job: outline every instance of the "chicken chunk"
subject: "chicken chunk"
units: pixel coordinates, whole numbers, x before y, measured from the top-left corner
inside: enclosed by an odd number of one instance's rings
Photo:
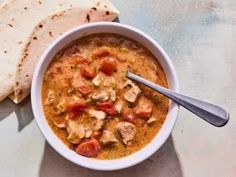
[[[135,138],[136,130],[135,124],[134,126],[132,123],[126,122],[121,122],[117,124],[117,127],[116,127],[121,135],[123,143],[126,145]]]
[[[147,120],[147,124],[151,124],[157,121],[157,119],[153,117],[152,117]]]
[[[115,87],[117,86],[116,81],[116,79],[114,77],[110,76],[111,77],[107,77],[104,81],[103,86],[108,87],[116,88]]]
[[[138,96],[141,92],[141,91],[137,85],[135,83],[128,79],[121,87],[121,89],[128,89],[124,95],[124,97],[127,101],[132,103],[135,102]]]
[[[61,114],[66,111],[66,106],[67,108],[66,101],[63,99],[63,101],[62,99],[56,107],[57,113],[56,111],[57,115]]]
[[[68,123],[67,130],[68,134],[69,134],[67,138],[68,140],[69,141],[74,144],[78,144],[81,140],[83,137],[84,139],[85,133],[84,126],[81,124],[79,124],[74,121],[69,121]]]
[[[109,89],[108,92],[109,92],[110,100],[114,102],[116,99],[116,91],[112,89]]]
[[[114,105],[117,112],[120,113],[121,113],[124,102],[122,100],[118,100],[115,104],[116,105]]]
[[[97,75],[92,81],[92,82],[95,86],[99,86],[101,84],[102,78],[98,73]]]
[[[93,95],[92,94],[92,99],[96,101],[105,101],[109,99],[109,98],[108,94],[104,91],[100,91],[102,92],[97,93]]]
[[[126,82],[120,87],[123,89],[128,87],[132,87],[135,86],[135,83],[128,79],[129,80],[124,81]]]
[[[91,109],[92,110],[88,110],[90,111],[88,112],[90,116],[100,120],[103,119],[105,119],[106,115],[105,112],[101,111],[99,111]]]
[[[49,90],[47,96],[46,100],[45,100],[44,104],[48,106],[53,104],[56,100],[56,95],[54,91],[53,90]]]
[[[92,136],[93,132],[90,128],[89,131],[88,129],[85,133],[85,137],[87,138],[90,138]]]
[[[65,129],[67,126],[67,121],[65,119],[64,121],[59,123],[55,122],[53,122],[55,126],[56,125],[58,128],[62,129]]]
[[[138,96],[141,92],[141,91],[138,86],[134,86],[130,88],[124,95],[124,97],[127,101],[132,103],[135,102]]]
[[[77,73],[73,75],[72,82],[72,86],[73,88],[77,88],[85,85],[85,84],[80,74]]]
[[[85,124],[84,127],[85,134],[85,138],[90,138],[93,134],[93,132],[91,124]]]
[[[97,119],[97,120],[93,122],[93,131],[96,131],[101,129],[105,123],[105,121],[100,119]]]
[[[104,131],[103,132],[101,139],[100,139],[103,144],[105,145],[109,145],[115,143],[119,142],[118,141],[114,135],[111,131],[106,130]]]
[[[152,109],[153,111],[152,106],[153,106],[152,102],[145,97],[142,96],[138,101],[138,103],[136,107],[135,108],[135,112],[137,115],[138,116],[145,119],[149,119],[150,118],[152,114]]]

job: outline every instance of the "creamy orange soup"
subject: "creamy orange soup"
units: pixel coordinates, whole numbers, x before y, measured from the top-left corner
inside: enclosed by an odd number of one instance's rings
[[[83,156],[101,159],[113,159],[123,157],[142,149],[146,145],[151,142],[160,129],[167,115],[169,103],[168,99],[163,96],[140,84],[133,82],[125,77],[127,69],[149,80],[165,87],[168,87],[167,78],[161,66],[152,54],[145,48],[137,42],[121,36],[113,34],[98,34],[86,36],[75,41],[66,47],[57,54],[45,72],[42,90],[42,101],[45,116],[50,126],[59,139],[65,143],[70,148]]]

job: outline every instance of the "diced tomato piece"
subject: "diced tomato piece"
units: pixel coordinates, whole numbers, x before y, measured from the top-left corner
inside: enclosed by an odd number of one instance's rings
[[[101,150],[101,146],[99,142],[95,139],[93,138],[89,140],[84,142],[80,143],[75,150],[78,154],[79,154],[86,157],[97,157]]]
[[[108,114],[109,115],[113,116],[114,115],[118,114],[117,110],[115,109],[114,104],[110,101],[106,101],[108,102],[97,102],[97,109],[98,109]]]
[[[108,47],[103,47],[93,52],[93,55],[97,57],[105,57],[109,55],[110,53],[110,48]]]
[[[89,64],[91,62],[89,60],[81,55],[75,55],[70,58],[69,59],[68,63],[71,64],[75,65],[78,64],[85,64],[85,63]]]
[[[81,64],[80,70],[82,77],[89,79],[94,78],[96,76],[96,72],[94,68],[93,68],[87,64],[83,64],[82,66]]]
[[[94,131],[92,137],[96,139],[100,138],[102,136],[102,132],[100,131]]]
[[[136,115],[142,118],[143,118],[147,119],[151,117],[152,113],[152,102],[146,98],[145,97],[141,97],[138,102],[137,106],[135,107],[135,111]]]
[[[106,57],[108,58],[104,58],[102,61],[100,70],[104,73],[108,75],[112,75],[115,70],[116,70],[117,66],[117,62],[115,58],[113,57]]]
[[[133,109],[127,108],[123,111],[122,116],[123,120],[133,123],[136,123],[137,120],[136,115]]]
[[[68,108],[69,112],[69,118],[72,119],[73,119],[77,116],[79,116],[84,113],[87,107],[87,105],[85,101],[86,100],[79,100],[75,102],[74,102],[70,104],[69,104]]]
[[[85,96],[86,96],[93,92],[95,90],[91,87],[93,86],[85,85],[87,86],[83,85],[85,86],[81,86],[78,88],[81,93]]]

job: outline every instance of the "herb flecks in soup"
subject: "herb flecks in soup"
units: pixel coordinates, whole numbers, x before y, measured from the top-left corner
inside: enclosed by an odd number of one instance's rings
[[[133,82],[125,77],[127,69],[147,79],[165,87],[168,87],[167,79],[163,70],[159,63],[148,50],[138,43],[129,39],[113,34],[98,34],[84,37],[74,42],[58,53],[55,57],[45,73],[42,90],[42,100],[45,116],[50,126],[59,139],[63,141],[67,146],[83,156],[101,159],[113,159],[126,156],[141,149],[151,141],[160,129],[167,115],[169,103],[168,99],[146,87]]]

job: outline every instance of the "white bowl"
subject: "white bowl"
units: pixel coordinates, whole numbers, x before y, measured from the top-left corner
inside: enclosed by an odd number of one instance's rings
[[[162,66],[167,76],[170,88],[175,91],[179,91],[179,87],[176,72],[172,63],[168,56],[161,46],[149,36],[143,32],[131,26],[113,22],[97,22],[80,26],[65,33],[61,36],[48,47],[41,57],[36,68],[33,78],[31,90],[32,109],[37,122],[40,129],[49,144],[60,154],[67,159],[74,163],[87,168],[99,170],[116,170],[129,167],[141,162],[149,157],[159,149],[165,142],[171,133],[178,115],[179,107],[176,103],[172,102],[171,101],[168,113],[165,121],[160,130],[150,143],[140,150],[128,156],[119,159],[109,160],[100,160],[91,158],[87,158],[79,155],[60,141],[49,126],[44,115],[41,98],[41,90],[44,73],[57,52],[71,42],[79,38],[90,34],[99,33],[113,33],[128,37],[140,43],[149,49],[158,60]]]

